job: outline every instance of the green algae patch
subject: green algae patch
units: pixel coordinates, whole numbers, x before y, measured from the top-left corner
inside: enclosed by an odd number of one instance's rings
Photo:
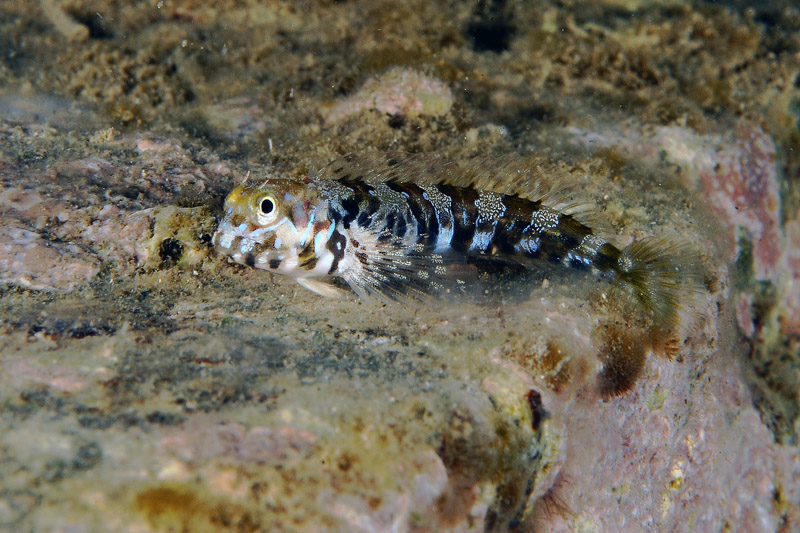
[[[648,410],[653,411],[657,410],[663,407],[668,392],[658,386],[647,398],[647,404]]]

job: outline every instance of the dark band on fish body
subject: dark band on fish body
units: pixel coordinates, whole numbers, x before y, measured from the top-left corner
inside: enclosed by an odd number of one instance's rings
[[[338,224],[342,220],[342,216],[340,212],[335,209],[333,205],[330,205],[328,209],[328,219],[332,221],[333,224]]]
[[[525,236],[524,230],[529,224],[531,212],[540,208],[542,202],[523,199],[516,195],[504,195],[502,199],[505,210],[496,227],[490,248],[509,255],[517,252],[522,241]]]
[[[525,225],[515,221],[511,221],[510,224],[505,221],[500,221],[493,236],[492,243],[493,247],[501,253],[509,255],[515,253],[517,247],[520,243],[523,237],[523,232]]]
[[[620,260],[622,256],[622,252],[610,243],[605,243],[600,246],[593,260],[594,266],[603,272],[607,272],[618,269],[620,264]]]
[[[300,267],[310,271],[314,269],[316,266],[318,262],[319,258],[315,255],[305,260],[299,265]]]
[[[310,241],[298,254],[298,266],[307,270],[313,270],[319,260],[315,253],[313,241]]]
[[[476,228],[476,222],[478,215],[478,210],[474,202],[479,198],[478,192],[472,189],[460,188],[445,184],[441,184],[436,186],[440,192],[450,197],[451,201],[453,232],[453,237],[450,244],[451,248],[456,251],[466,253],[472,244]]]
[[[344,211],[341,221],[345,228],[349,228],[350,223],[358,217],[360,209],[359,208],[359,203],[356,198],[352,197],[342,199],[341,204]]]
[[[556,228],[562,243],[567,248],[573,249],[578,247],[585,237],[592,234],[592,230],[579,222],[575,218],[570,215],[561,214],[558,219],[558,224]]]
[[[327,250],[331,252],[333,256],[332,263],[328,273],[330,275],[336,272],[339,262],[344,256],[347,243],[347,238],[338,231],[334,231],[326,246]]]
[[[436,209],[432,202],[425,197],[425,192],[422,188],[415,184],[407,184],[406,189],[409,195],[409,205],[415,205],[420,212],[421,219],[425,228],[424,232],[420,233],[420,237],[425,236],[418,240],[424,244],[431,244],[436,242],[440,231],[439,221],[436,215]]]
[[[386,231],[394,235],[394,231],[398,215],[394,212],[389,212],[385,219],[385,222],[383,226]]]
[[[375,190],[370,187],[362,190],[355,189],[354,193],[358,196],[361,195],[361,200],[359,203],[359,214],[357,220],[357,224],[361,227],[370,227],[373,222],[373,217],[380,207],[381,203],[377,195],[370,193]]]
[[[532,239],[537,241],[535,252],[530,252],[530,246],[522,246],[525,251],[525,255],[532,258],[545,257],[549,263],[562,263],[566,257],[570,265],[583,269],[587,266],[582,259],[586,256],[586,251],[580,248],[584,238],[593,234],[591,229],[577,221],[571,215],[558,214],[555,224],[538,227],[534,224],[527,226],[523,231],[519,243],[521,244],[530,243]],[[530,219],[535,220],[547,219],[549,212],[532,209]]]
[[[420,237],[427,235],[428,231],[427,217],[425,215],[424,206],[420,205],[419,200],[422,196],[416,194],[411,184],[389,181],[386,184],[390,189],[403,195],[406,200],[406,204],[417,227],[418,242],[421,242]]]
[[[314,245],[314,241],[312,240],[307,242],[303,248],[298,252],[298,256],[299,266],[304,266],[310,259],[315,257]]]

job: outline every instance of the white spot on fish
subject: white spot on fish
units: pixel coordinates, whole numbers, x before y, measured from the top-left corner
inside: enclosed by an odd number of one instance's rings
[[[546,229],[554,228],[558,226],[559,214],[553,211],[545,209],[534,211],[529,228],[532,227],[536,232],[540,232]]]
[[[500,195],[491,192],[479,191],[479,198],[475,201],[475,205],[478,209],[478,215],[480,220],[486,222],[491,221],[495,221],[501,217],[505,212],[506,208],[502,202]]]
[[[484,251],[487,249],[494,234],[494,227],[491,231],[480,231],[476,232],[473,238],[470,248],[471,250]]]
[[[222,233],[219,238],[218,245],[221,247],[226,248],[230,248],[231,245],[233,240],[233,235],[232,235],[228,233]]]
[[[321,231],[316,233],[314,237],[314,249],[315,255],[319,256],[322,252],[329,238],[326,234]],[[333,234],[330,231],[328,235]]]
[[[447,195],[438,190],[435,186],[423,187],[423,197],[430,202],[433,207],[439,227],[435,251],[439,252],[447,250],[451,243],[454,232],[451,213],[452,211],[452,199]]]
[[[437,240],[435,251],[438,252],[446,251],[450,247],[454,231],[452,224],[448,226],[440,226],[440,230],[438,235]]]
[[[518,252],[521,249],[530,254],[535,254],[538,252],[540,241],[538,237],[536,238],[524,237],[520,242],[515,248]]]
[[[303,234],[300,240],[300,246],[305,246],[310,236],[313,226],[315,219],[316,214],[316,210],[312,210],[309,216],[309,219]]]

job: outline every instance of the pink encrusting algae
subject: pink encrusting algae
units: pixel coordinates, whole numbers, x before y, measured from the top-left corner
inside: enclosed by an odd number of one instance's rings
[[[782,261],[783,237],[780,227],[780,206],[775,145],[773,139],[758,126],[738,123],[731,133],[701,135],[686,127],[672,126],[655,127],[649,134],[626,126],[588,131],[577,128],[569,128],[573,141],[591,148],[612,147],[656,163],[662,158],[685,169],[685,174],[690,181],[701,186],[709,207],[722,217],[729,232],[728,238],[731,249],[736,246],[734,229],[738,227],[744,229],[752,243],[754,251],[756,280],[774,279]]]
[[[726,232],[723,253],[728,261],[732,261],[742,253],[739,230],[743,232],[752,250],[753,280],[771,282],[775,285],[784,310],[782,317],[786,333],[800,330],[800,313],[796,312],[800,298],[800,282],[796,243],[800,241],[795,220],[790,220],[782,227],[779,182],[780,171],[777,164],[775,143],[771,136],[755,125],[738,122],[730,132],[701,135],[686,127],[673,126],[657,127],[648,132],[621,126],[611,129],[586,130],[570,127],[573,142],[595,148],[614,148],[654,164],[664,159],[681,167],[689,185],[699,186],[706,205],[720,217],[721,228]],[[752,289],[746,288],[736,297],[736,314],[741,331],[753,336]]]
[[[368,79],[356,93],[343,99],[337,101],[323,111],[327,124],[335,124],[362,111],[371,109],[390,115],[416,117],[421,115],[438,116],[447,113],[453,105],[453,96],[449,87],[439,79],[421,74],[413,70],[401,68],[394,68],[378,77]]]

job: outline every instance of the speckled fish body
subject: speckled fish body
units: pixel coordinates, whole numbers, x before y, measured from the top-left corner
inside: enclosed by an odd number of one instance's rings
[[[454,261],[477,258],[521,264],[528,268],[561,267],[590,271],[631,287],[640,300],[664,319],[675,315],[678,267],[657,247],[639,242],[622,251],[571,214],[553,207],[544,199],[535,199],[448,183],[406,180],[354,174],[334,162],[326,176],[299,181],[271,179],[260,185],[238,185],[226,198],[223,218],[213,239],[216,249],[239,263],[293,277],[303,286],[325,296],[337,292],[324,278],[341,277],[359,296],[393,300],[437,292]]]

